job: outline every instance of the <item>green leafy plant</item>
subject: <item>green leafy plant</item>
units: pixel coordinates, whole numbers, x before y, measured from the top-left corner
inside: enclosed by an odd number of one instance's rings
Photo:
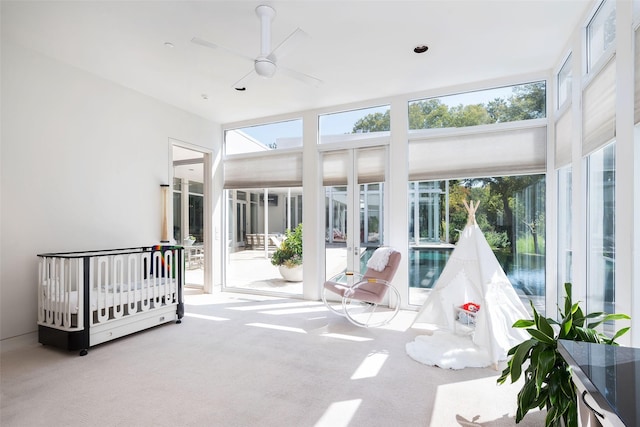
[[[278,266],[284,265],[291,268],[295,266],[302,265],[303,260],[302,251],[303,253],[302,232],[302,222],[293,231],[288,228],[285,232],[285,238],[278,248],[273,254],[271,260],[271,264]]]
[[[526,329],[532,338],[510,349],[508,353],[510,357],[502,374],[497,380],[498,384],[503,384],[509,377],[513,383],[524,373],[524,384],[518,394],[518,406],[516,416],[516,423],[520,422],[531,409],[538,408],[547,410],[545,425],[572,427],[578,425],[577,410],[577,397],[575,387],[572,381],[570,368],[558,351],[557,346],[559,339],[614,345],[618,345],[615,340],[626,333],[631,328],[627,327],[621,329],[611,338],[594,329],[605,321],[630,320],[630,316],[623,314],[609,314],[598,312],[584,315],[578,303],[572,303],[571,283],[565,283],[565,295],[564,311],[558,307],[560,322],[553,319],[540,316],[531,302],[534,316],[533,320],[519,320],[512,326]]]

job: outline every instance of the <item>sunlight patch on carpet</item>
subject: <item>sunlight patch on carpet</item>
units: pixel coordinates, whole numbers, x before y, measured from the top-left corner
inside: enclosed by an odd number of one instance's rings
[[[307,333],[304,329],[284,326],[271,324],[259,323],[250,323],[246,326],[251,326],[263,328],[268,329],[280,330],[282,331],[300,333],[305,334]]]
[[[293,308],[279,309],[277,310],[261,311],[260,314],[277,315],[302,314],[307,313],[324,312],[329,310],[323,305],[314,305],[316,306]]]
[[[184,317],[196,318],[201,319],[215,321],[227,321],[231,319],[225,318],[205,315],[193,313],[186,313],[185,312]]]
[[[287,302],[268,304],[258,305],[250,304],[252,305],[242,306],[228,307],[229,310],[244,311],[260,311],[271,310],[284,309],[296,307],[300,307],[317,306],[322,304],[312,301],[307,301],[305,302]]]
[[[320,335],[323,336],[332,338],[336,338],[344,340],[360,342],[369,341],[373,340],[371,339],[373,338],[360,337],[352,335],[339,334],[335,333],[328,333]]]
[[[386,353],[372,353],[367,356],[356,370],[352,376],[350,380],[354,380],[366,378],[372,378],[378,375],[380,370],[388,358],[389,355]]]
[[[332,403],[314,427],[347,427],[362,402],[362,399],[351,400]]]

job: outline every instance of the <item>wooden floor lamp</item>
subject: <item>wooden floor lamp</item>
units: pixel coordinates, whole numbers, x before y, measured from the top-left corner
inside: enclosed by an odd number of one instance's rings
[[[161,228],[161,243],[170,243],[169,236],[170,231],[169,228],[169,198],[170,186],[167,184],[161,184],[161,207],[162,211]]]

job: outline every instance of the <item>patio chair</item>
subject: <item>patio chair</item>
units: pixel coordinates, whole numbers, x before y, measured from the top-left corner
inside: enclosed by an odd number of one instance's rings
[[[352,323],[361,327],[375,327],[382,326],[390,322],[397,315],[400,305],[400,293],[391,284],[401,259],[401,254],[391,248],[381,247],[376,250],[367,264],[367,271],[363,274],[352,272],[343,272],[331,278],[324,283],[322,295],[323,302],[330,310],[339,315],[344,316]],[[389,294],[394,294],[396,299],[394,307],[390,307]],[[340,297],[341,301],[337,303],[336,296]]]

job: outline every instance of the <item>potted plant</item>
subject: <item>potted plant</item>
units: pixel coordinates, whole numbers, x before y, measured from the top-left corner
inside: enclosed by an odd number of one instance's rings
[[[191,246],[195,243],[196,239],[193,235],[188,235],[184,240],[184,245],[187,246]]]
[[[285,238],[273,254],[271,260],[271,264],[278,266],[281,274],[286,281],[302,281],[302,268],[303,258],[302,253],[303,249],[302,236],[302,222],[293,231],[288,228],[285,232]]]
[[[524,371],[524,384],[518,394],[516,423],[519,423],[530,410],[536,408],[546,408],[547,412],[545,426],[563,426],[570,427],[578,425],[577,401],[576,390],[571,378],[571,368],[558,351],[557,346],[559,339],[614,345],[619,345],[614,341],[627,332],[629,327],[621,328],[611,339],[594,328],[606,321],[630,319],[626,314],[609,314],[598,312],[584,315],[578,303],[572,303],[571,284],[566,282],[565,287],[566,292],[564,310],[559,308],[560,322],[540,316],[531,302],[534,316],[533,320],[519,320],[512,326],[525,329],[531,335],[530,339],[510,349],[508,353],[510,357],[497,382],[502,385],[509,377],[513,383],[518,380],[523,372],[523,365],[527,365]]]

